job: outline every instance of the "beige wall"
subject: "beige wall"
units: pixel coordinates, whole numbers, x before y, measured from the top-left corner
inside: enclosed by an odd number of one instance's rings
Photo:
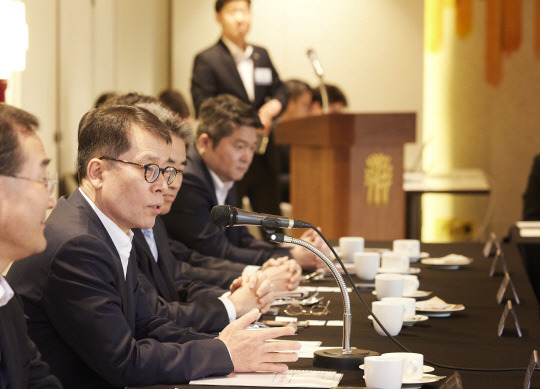
[[[421,138],[423,52],[423,2],[416,0],[293,0],[281,0],[263,1],[252,1],[252,28],[247,40],[266,47],[282,79],[297,78],[306,80],[314,87],[318,81],[306,55],[306,50],[311,47],[316,51],[325,70],[326,81],[340,86],[347,95],[351,112],[411,111],[418,113],[417,140]],[[214,0],[175,0],[173,4],[172,49],[172,84],[190,99],[189,85],[194,55],[216,42],[220,34],[220,29],[215,19]],[[411,147],[405,160],[414,161],[416,149]]]
[[[83,114],[91,108],[98,95],[105,91],[116,90],[125,92],[134,90],[144,93],[155,94],[169,85],[169,33],[168,28],[169,0],[25,0],[29,38],[29,49],[27,55],[27,67],[24,72],[13,75],[10,81],[7,102],[20,106],[37,115],[42,123],[40,134],[48,153],[59,166],[60,176],[71,176],[75,170],[77,145],[76,136],[78,123]],[[61,134],[61,143],[55,144],[55,132]]]

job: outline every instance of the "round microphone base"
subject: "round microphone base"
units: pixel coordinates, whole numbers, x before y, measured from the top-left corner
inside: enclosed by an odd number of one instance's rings
[[[344,353],[342,348],[333,348],[329,349],[319,350],[314,352],[314,357],[313,366],[341,371],[347,371],[360,370],[359,366],[364,363],[364,358],[370,356],[376,356],[381,355],[375,351],[353,348],[352,348],[350,353]]]

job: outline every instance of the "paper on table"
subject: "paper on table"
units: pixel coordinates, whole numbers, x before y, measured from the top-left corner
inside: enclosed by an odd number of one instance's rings
[[[343,374],[332,371],[294,370],[289,370],[284,373],[233,373],[224,377],[211,377],[190,381],[189,384],[196,385],[240,386],[277,387],[299,387],[322,388],[330,388],[338,386]]]
[[[299,286],[294,290],[290,291],[276,292],[273,293],[276,299],[289,297],[291,298],[295,298],[299,299],[304,298],[309,294],[309,290],[307,290],[307,287]]]
[[[319,292],[341,292],[341,290],[339,286],[331,287],[324,287],[320,286],[317,290]],[[352,292],[352,288],[348,287],[347,286],[347,290],[349,293]]]

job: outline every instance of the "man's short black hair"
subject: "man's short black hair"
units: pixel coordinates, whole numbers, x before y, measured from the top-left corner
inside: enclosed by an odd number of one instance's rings
[[[171,138],[169,131],[166,127],[157,117],[147,110],[141,107],[124,105],[105,105],[94,109],[85,114],[79,123],[78,140],[78,153],[77,157],[79,182],[86,177],[86,171],[89,161],[93,158],[98,158],[104,155],[109,157],[116,158],[131,148],[130,138],[134,125],[146,130],[170,144]]]
[[[20,146],[19,138],[19,134],[31,134],[39,127],[38,119],[33,115],[21,109],[4,103],[0,103],[0,174],[11,175],[16,174],[22,167],[25,157],[23,151]]]
[[[159,94],[159,101],[170,109],[184,119],[190,117],[190,112],[189,107],[183,95],[179,91],[172,89],[168,89]]]
[[[216,0],[215,6],[215,10],[218,14],[221,10],[225,5],[227,3],[234,0]],[[247,5],[250,6],[251,2],[250,0],[243,0],[245,1],[249,4]]]
[[[347,107],[348,105],[347,99],[345,95],[341,90],[341,89],[334,85],[325,83],[328,99],[328,104],[337,103],[342,103],[344,107]],[[312,98],[313,102],[317,102],[322,105],[322,100],[320,88],[317,87],[312,90]]]
[[[284,82],[284,84],[288,94],[290,100],[295,100],[304,93],[309,92],[311,93],[312,89],[308,83],[304,81],[296,79],[291,79]]]
[[[202,134],[207,134],[212,141],[215,149],[222,138],[232,135],[235,130],[241,126],[246,126],[258,129],[263,127],[256,110],[249,104],[229,94],[224,94],[206,99],[201,105],[199,113],[199,121],[196,138],[198,139]]]

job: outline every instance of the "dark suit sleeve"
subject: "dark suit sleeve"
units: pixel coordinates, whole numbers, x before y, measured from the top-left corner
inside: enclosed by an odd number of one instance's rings
[[[183,327],[190,327],[197,331],[205,333],[217,333],[224,329],[229,323],[227,312],[222,302],[216,298],[198,299],[193,302],[187,302],[173,301],[169,302],[159,295],[156,289],[149,281],[144,274],[139,273],[139,286],[149,302],[150,310],[156,315],[165,317]]]
[[[218,95],[218,81],[212,65],[206,56],[200,54],[195,57],[192,74],[191,87],[191,93],[196,115],[198,116],[200,106],[205,99],[211,97]]]
[[[534,160],[532,168],[529,176],[526,190],[523,196],[523,220],[540,220],[540,155],[537,155]]]
[[[190,249],[180,242],[172,239],[170,241],[171,252],[179,264],[175,269],[178,273],[174,273],[175,280],[182,275],[187,278],[193,280],[198,280],[210,284],[216,285],[224,289],[228,289],[233,280],[241,276],[246,264],[236,263],[226,259],[207,256]]]
[[[147,301],[142,292],[135,287],[134,296],[127,296],[135,300],[136,318],[133,331],[123,313],[123,301],[118,292],[119,276],[115,262],[110,261],[114,256],[109,247],[99,239],[85,234],[68,240],[58,248],[51,262],[49,279],[44,302],[45,309],[52,323],[64,340],[85,362],[88,366],[113,385],[125,386],[161,383],[177,383],[214,374],[229,374],[233,368],[226,346],[219,340],[181,328],[167,319],[151,314]]]
[[[211,222],[210,213],[213,205],[206,192],[202,188],[202,183],[196,183],[197,177],[190,177],[186,175],[184,181],[170,212],[162,218],[166,225],[169,234],[172,238],[186,243],[193,249],[203,254],[228,259],[246,264],[261,265],[270,258],[289,254],[289,251],[266,242],[255,243],[254,238],[247,235],[243,239],[243,247],[237,246],[230,242],[222,229]],[[251,244],[257,245],[251,249]],[[232,227],[236,229],[245,227]]]
[[[0,308],[0,337],[3,343],[1,346],[3,352],[1,357],[7,359],[4,363],[5,369],[4,373],[8,376],[9,387],[17,388],[22,387],[31,389],[35,388],[46,389],[55,389],[62,388],[60,381],[50,373],[49,366],[41,358],[41,356],[34,343],[27,334],[27,328],[20,299],[17,295],[4,306]]]

